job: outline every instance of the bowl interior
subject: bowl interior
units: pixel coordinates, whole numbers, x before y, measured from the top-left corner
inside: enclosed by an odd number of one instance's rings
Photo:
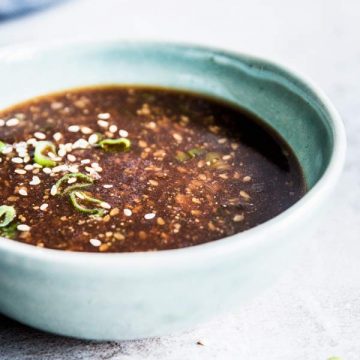
[[[166,44],[148,43],[119,43],[53,45],[49,47],[38,47],[34,46],[4,49],[0,51],[0,109],[31,97],[72,87],[91,85],[120,83],[124,84],[155,85],[189,90],[214,96],[236,104],[256,114],[277,131],[288,143],[295,152],[302,166],[309,189],[319,180],[329,163],[333,147],[333,132],[329,123],[330,116],[312,91],[297,78],[275,65],[254,58],[201,48]]]

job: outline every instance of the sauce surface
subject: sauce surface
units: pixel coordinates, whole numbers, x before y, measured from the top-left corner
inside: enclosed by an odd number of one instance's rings
[[[36,98],[0,112],[0,139],[3,145],[0,154],[0,205],[11,207],[16,211],[16,217],[6,226],[0,227],[0,235],[37,246],[63,250],[97,252],[133,252],[180,248],[212,241],[243,231],[269,220],[295,203],[305,192],[305,184],[301,169],[293,153],[283,141],[254,117],[230,105],[199,95],[174,90],[147,88],[133,88],[112,86],[78,89]],[[34,160],[34,151],[39,143],[49,141],[54,147],[43,149],[42,156],[54,163],[43,167]],[[82,188],[75,188],[83,179],[63,175],[83,173],[91,181]],[[96,214],[85,213],[78,209],[71,200],[71,193],[81,208],[99,210]],[[54,184],[63,177],[63,188],[74,186],[72,191],[62,193]],[[127,138],[131,143],[120,142],[119,146],[107,140],[100,145],[101,140]]]

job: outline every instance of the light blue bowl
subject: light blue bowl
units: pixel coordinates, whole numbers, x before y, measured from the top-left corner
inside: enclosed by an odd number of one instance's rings
[[[227,100],[246,108],[261,117],[286,139],[297,155],[303,168],[310,191],[296,204],[275,218],[250,230],[215,242],[183,249],[158,252],[107,254],[73,253],[38,248],[6,239],[0,237],[0,312],[31,326],[58,334],[96,340],[133,339],[167,334],[191,327],[214,316],[234,308],[271,284],[295,257],[296,253],[304,246],[318,209],[333,189],[343,166],[345,150],[345,137],[341,120],[327,98],[320,91],[291,72],[270,62],[245,55],[192,46],[157,43],[102,42],[98,43],[74,43],[38,46],[20,46],[0,49],[0,106],[4,107],[33,96],[70,87],[107,83],[145,84],[192,90]]]

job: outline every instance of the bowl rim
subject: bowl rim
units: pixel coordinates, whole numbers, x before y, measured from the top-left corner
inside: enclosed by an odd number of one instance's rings
[[[341,174],[345,162],[346,144],[346,138],[344,126],[339,114],[323,91],[307,76],[298,71],[268,57],[265,58],[247,53],[202,45],[173,41],[106,39],[79,39],[65,40],[59,39],[50,43],[46,41],[22,43],[0,47],[0,62],[4,55],[18,51],[22,52],[27,50],[35,52],[60,49],[72,46],[95,46],[100,48],[104,46],[146,46],[169,47],[210,53],[231,59],[231,60],[244,59],[263,64],[294,81],[308,92],[315,98],[317,103],[322,105],[326,112],[333,138],[333,145],[329,163],[323,174],[315,184],[300,200],[278,215],[257,226],[240,233],[206,243],[183,248],[146,252],[99,253],[81,252],[73,252],[46,248],[42,248],[1,237],[0,246],[0,251],[20,256],[53,263],[67,263],[76,266],[109,266],[139,268],[150,265],[171,267],[180,262],[201,264],[201,260],[218,257],[247,249],[252,249],[276,239],[276,233],[279,233],[291,224],[294,224],[325,198],[332,190]]]

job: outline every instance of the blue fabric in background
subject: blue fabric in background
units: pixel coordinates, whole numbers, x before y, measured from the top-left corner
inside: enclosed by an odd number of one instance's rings
[[[52,3],[58,2],[60,0],[0,0],[0,18],[6,18],[17,15],[23,14],[30,11],[43,7]]]

